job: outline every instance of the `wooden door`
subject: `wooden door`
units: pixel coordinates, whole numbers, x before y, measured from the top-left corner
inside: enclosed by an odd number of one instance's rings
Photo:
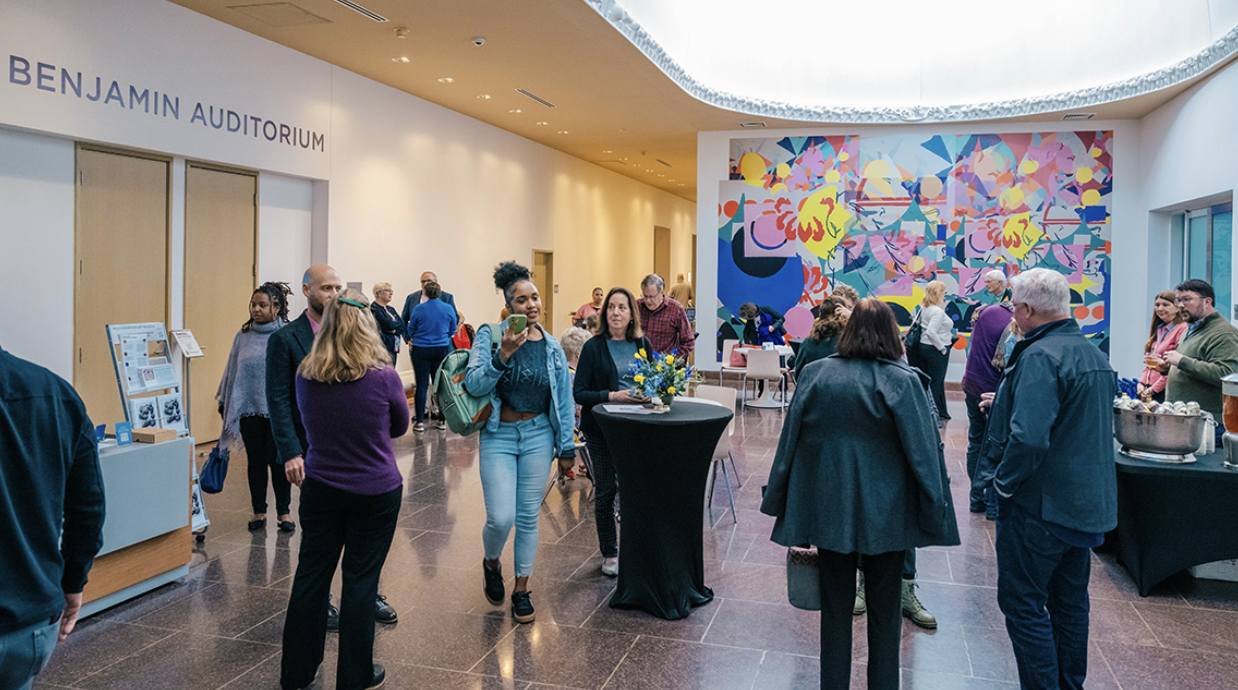
[[[533,281],[540,295],[542,304],[542,314],[540,318],[543,327],[553,335],[557,333],[553,318],[554,308],[553,252],[549,251],[533,250]]]
[[[77,151],[76,237],[75,250],[79,271],[75,279],[74,341],[78,356],[74,368],[74,384],[95,424],[111,424],[125,419],[105,327],[109,323],[166,322],[168,309],[169,161],[80,147]]]
[[[671,251],[671,232],[669,228],[658,226],[654,226],[654,263],[653,272],[658,274],[664,279],[667,288],[674,284],[676,276],[670,275],[671,267],[670,255]]]
[[[217,440],[222,429],[215,398],[235,335],[248,319],[248,307],[256,279],[256,205],[257,177],[252,173],[222,170],[188,163],[186,174],[185,302],[184,327],[192,331],[204,352],[204,356],[193,360],[189,369],[189,411],[190,431],[198,443]]]

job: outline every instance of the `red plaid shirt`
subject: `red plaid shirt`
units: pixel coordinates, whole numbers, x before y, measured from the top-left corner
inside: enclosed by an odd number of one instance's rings
[[[677,348],[679,356],[687,356],[694,348],[694,336],[691,324],[682,305],[671,297],[665,297],[661,306],[654,311],[647,308],[644,300],[639,300],[640,325],[655,351],[666,354]]]

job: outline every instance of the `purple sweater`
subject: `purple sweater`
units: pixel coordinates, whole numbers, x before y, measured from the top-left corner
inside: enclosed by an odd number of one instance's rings
[[[397,466],[391,439],[404,436],[410,423],[408,404],[400,377],[391,366],[370,371],[358,381],[330,384],[308,380],[298,375],[296,379],[296,398],[308,439],[308,449],[305,455],[306,476],[337,489],[358,495],[375,495],[391,491],[401,486],[403,478]]]
[[[968,355],[962,385],[964,394],[979,398],[983,392],[995,392],[1001,372],[992,366],[992,361],[998,341],[1006,326],[1012,319],[1012,312],[999,305],[989,305],[982,310],[973,325]]]

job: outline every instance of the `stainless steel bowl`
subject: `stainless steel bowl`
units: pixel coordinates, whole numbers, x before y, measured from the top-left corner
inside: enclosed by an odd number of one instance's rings
[[[1114,436],[1121,444],[1134,450],[1166,454],[1187,454],[1196,452],[1203,443],[1206,423],[1203,415],[1186,416],[1155,414],[1115,408]]]

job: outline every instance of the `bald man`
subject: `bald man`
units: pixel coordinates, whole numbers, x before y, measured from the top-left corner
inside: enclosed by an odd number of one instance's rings
[[[420,284],[423,289],[412,293],[407,296],[401,315],[406,324],[410,323],[413,311],[428,299],[424,294],[424,289],[427,284],[431,282],[439,283],[436,273],[429,271],[425,271],[420,278]],[[449,293],[445,291],[441,291],[439,299],[445,304],[455,308],[454,297]]]
[[[272,334],[268,340],[266,366],[266,393],[270,423],[277,452],[277,460],[282,463],[288,480],[300,488],[305,477],[304,456],[309,446],[296,398],[295,387],[296,372],[301,362],[309,353],[328,303],[336,298],[343,288],[343,283],[336,270],[327,265],[315,265],[307,269],[303,276],[302,291],[310,305],[298,318]],[[383,623],[395,623],[397,614],[380,595],[376,602],[375,619]],[[328,629],[337,630],[339,625],[338,610],[328,601]]]

